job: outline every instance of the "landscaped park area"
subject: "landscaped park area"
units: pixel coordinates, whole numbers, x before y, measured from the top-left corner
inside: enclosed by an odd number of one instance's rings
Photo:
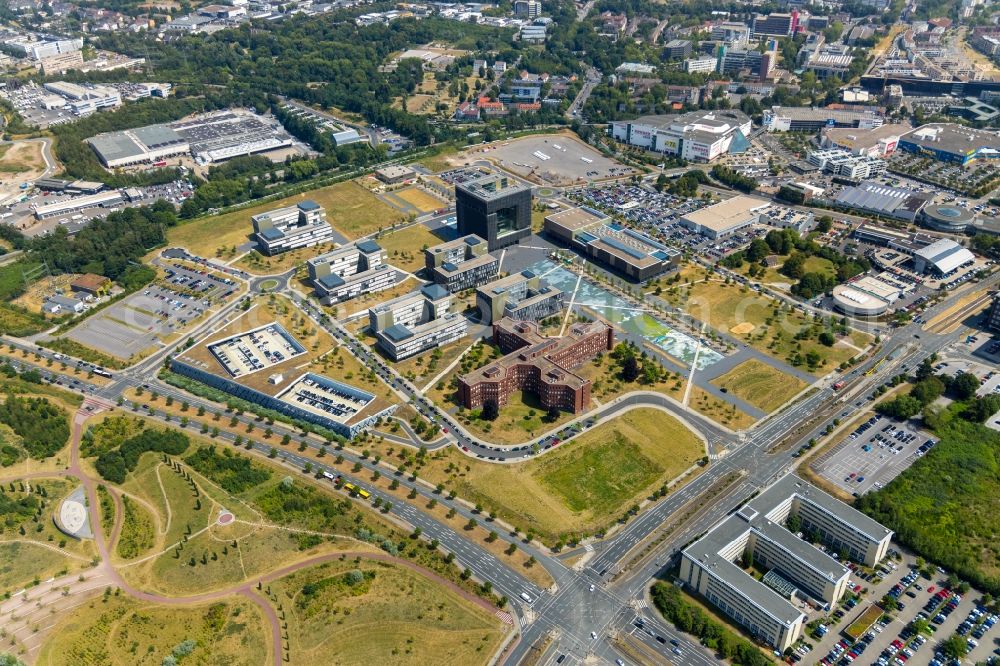
[[[699,266],[688,264],[674,277],[662,281],[660,297],[723,335],[723,339],[732,338],[777,359],[784,361],[816,376],[829,372],[860,353],[873,340],[870,335],[854,330],[845,336],[838,336],[830,347],[822,343],[819,335],[828,328],[802,312],[735,282],[728,282],[723,278]]]
[[[404,220],[404,215],[379,199],[376,195],[351,180],[255,206],[242,208],[221,214],[201,217],[168,230],[167,236],[169,244],[183,247],[198,256],[231,259],[237,255],[237,248],[249,242],[252,231],[251,216],[281,207],[294,205],[305,199],[311,199],[324,208],[331,225],[348,239],[356,239],[392,226]]]
[[[376,561],[351,559],[344,561],[336,560],[304,569],[271,583],[271,589],[290,616],[290,654],[294,663],[311,664],[426,664],[427,655],[433,655],[434,664],[485,664],[491,659],[503,636],[498,619],[458,594],[401,565]]]
[[[767,413],[772,412],[806,388],[807,384],[796,377],[791,376],[764,362],[756,359],[750,359],[738,365],[726,373],[712,380],[712,384],[742,399]]]
[[[653,491],[676,479],[705,456],[705,444],[696,434],[671,415],[655,408],[638,408],[596,426],[540,457],[514,464],[495,464],[478,461],[447,447],[428,456],[418,474],[433,484],[440,483],[473,502],[482,504],[486,511],[496,511],[499,517],[525,531],[529,530],[551,545],[571,535],[591,534],[605,529],[617,519],[627,507],[640,502]]]

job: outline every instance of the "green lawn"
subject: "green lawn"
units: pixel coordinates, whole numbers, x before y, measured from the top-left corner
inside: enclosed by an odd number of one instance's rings
[[[712,384],[727,391],[764,411],[768,414],[782,405],[806,387],[806,383],[796,377],[786,374],[766,363],[755,359],[750,359],[740,364],[724,374],[711,381]]]
[[[483,504],[488,510],[495,509],[501,517],[525,530],[530,529],[548,543],[555,543],[561,535],[591,533],[601,530],[657,487],[677,477],[704,455],[704,442],[671,415],[656,409],[640,408],[628,412],[588,431],[540,457],[520,463],[500,465],[483,463],[450,450],[435,455],[421,475],[432,483],[441,482],[472,501]]]
[[[822,329],[809,317],[739,284],[727,284],[719,276],[711,276],[705,281],[705,270],[689,266],[685,271],[688,277],[701,281],[687,286],[670,286],[664,289],[661,297],[672,304],[683,308],[685,312],[715,329],[732,336],[767,354],[790,363],[798,362],[803,369],[817,376],[829,371],[858,353],[855,349],[844,346],[827,347],[818,342],[818,334]],[[870,336],[859,333],[849,336],[856,346],[863,347],[872,341]],[[807,367],[803,360],[810,351],[819,355],[820,361],[814,368]],[[797,341],[796,337],[803,329],[809,332],[809,338]],[[754,327],[749,333],[744,330],[747,325]]]
[[[326,210],[328,222],[351,240],[375,232],[380,228],[388,228],[404,219],[402,214],[379,200],[376,196],[353,181],[348,181],[268,203],[214,216],[210,215],[183,223],[169,230],[167,234],[169,244],[181,246],[200,256],[229,258],[235,255],[233,248],[247,242],[252,231],[251,216],[281,207],[294,205],[306,199],[313,199]]]
[[[569,459],[563,460],[557,468],[551,469],[541,475],[542,482],[554,492],[561,496],[571,511],[591,511],[605,513],[620,507],[622,503],[633,496],[637,489],[648,486],[665,470],[643,454],[638,444],[628,439],[617,429],[601,435],[606,440],[588,448],[579,447]]]

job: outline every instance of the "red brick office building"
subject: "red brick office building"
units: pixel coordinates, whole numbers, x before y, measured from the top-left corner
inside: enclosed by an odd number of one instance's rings
[[[461,402],[466,408],[480,408],[486,402],[493,399],[500,408],[506,404],[511,393],[520,390],[530,391],[538,395],[541,403],[545,408],[555,407],[576,413],[589,409],[591,382],[572,371],[580,365],[614,346],[614,330],[608,325],[601,321],[573,324],[564,337],[546,337],[538,333],[538,323],[504,318],[494,324],[494,340],[506,355],[495,362],[459,378],[459,394]]]

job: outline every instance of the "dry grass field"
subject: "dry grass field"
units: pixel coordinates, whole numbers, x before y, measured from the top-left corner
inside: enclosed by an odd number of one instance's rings
[[[749,359],[712,381],[713,385],[725,389],[734,395],[768,413],[778,408],[806,387],[806,383],[795,377],[785,374],[768,364],[755,359]]]
[[[331,562],[304,569],[272,583],[271,588],[289,615],[290,662],[320,666],[340,664],[426,664],[429,660],[436,664],[461,666],[488,663],[505,633],[498,619],[449,590],[404,567],[387,563],[349,560],[345,562]]]

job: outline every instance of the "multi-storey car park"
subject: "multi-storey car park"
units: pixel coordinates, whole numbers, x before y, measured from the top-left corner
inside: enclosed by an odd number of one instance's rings
[[[484,285],[477,290],[477,304],[480,314],[481,323],[489,325],[505,317],[517,320],[537,320],[554,314],[562,310],[564,303],[564,294],[561,290],[547,284],[543,285],[541,278],[530,270],[525,270]]]
[[[525,390],[537,394],[541,405],[546,408],[553,407],[575,413],[586,411],[590,405],[591,381],[573,372],[580,364],[614,347],[614,328],[601,321],[573,324],[563,337],[545,337],[540,334],[537,323],[504,318],[493,325],[494,341],[506,355],[482,368],[458,378],[460,400],[466,408],[478,408],[491,401],[499,407],[505,406],[514,391]]]
[[[370,308],[368,312],[370,330],[375,335],[378,347],[392,360],[398,361],[428,350],[460,340],[467,334],[468,322],[461,314],[451,312],[451,293],[438,284],[429,284],[419,290]]]
[[[302,371],[303,361],[310,353],[277,321],[250,328],[254,308],[242,315],[216,334],[176,354],[170,361],[171,370],[237,397],[301,420],[327,428],[347,438],[352,437],[378,420],[391,414],[397,406],[358,388],[312,372]]]
[[[360,295],[381,291],[392,287],[396,280],[396,272],[386,261],[387,253],[373,240],[362,240],[339,248],[308,260],[307,267],[310,280],[320,301],[326,305],[344,302]]]
[[[424,250],[425,264],[426,269],[432,276],[435,283],[444,287],[452,293],[474,288],[496,279],[499,274],[499,260],[487,252],[487,241],[474,233],[445,243],[430,247]]]
[[[609,267],[633,281],[642,282],[678,266],[680,261],[680,253],[638,232],[611,222],[608,216],[592,208],[581,207],[553,213],[545,218],[544,229],[551,236],[582,252],[593,260]]]
[[[295,205],[260,213],[251,217],[255,238],[262,252],[269,256],[304,247],[309,247],[333,240],[333,230],[327,221],[324,209],[313,200],[305,200]]]
[[[844,558],[872,567],[886,555],[893,533],[887,528],[794,475],[786,475],[682,551],[680,579],[756,637],[781,651],[795,643],[801,634],[809,606],[832,608],[846,591],[850,570],[839,561],[821,551],[786,528],[786,521],[795,520],[803,533],[814,537]],[[746,562],[768,574],[760,581],[743,569]]]

